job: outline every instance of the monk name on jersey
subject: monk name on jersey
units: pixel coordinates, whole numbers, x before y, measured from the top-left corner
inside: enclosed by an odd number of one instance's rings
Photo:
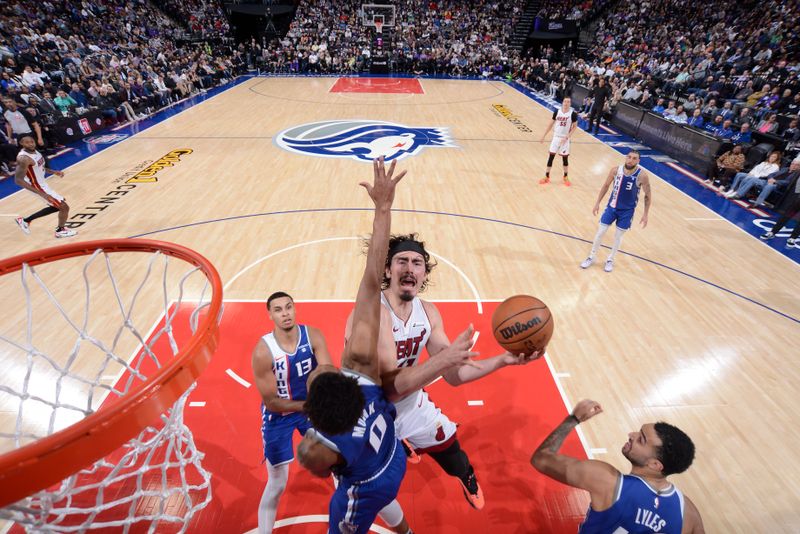
[[[357,424],[353,427],[352,436],[356,438],[361,438],[366,434],[367,426],[367,420],[375,411],[375,404],[374,401],[365,406],[359,418]],[[377,453],[379,449],[381,440],[386,429],[386,421],[382,415],[377,418],[372,426],[370,439],[370,443]],[[378,442],[373,442],[374,437]]]

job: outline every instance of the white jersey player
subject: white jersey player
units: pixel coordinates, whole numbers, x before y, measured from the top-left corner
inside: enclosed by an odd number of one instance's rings
[[[472,365],[450,366],[443,371],[439,358],[450,359],[451,352],[471,343],[472,327],[461,333],[452,344],[448,341],[441,316],[436,306],[419,298],[417,294],[426,287],[429,274],[433,266],[422,242],[418,241],[415,234],[391,237],[384,276],[379,347],[382,374],[396,374],[393,399],[397,410],[396,425],[396,436],[403,441],[413,461],[418,453],[427,453],[450,475],[458,478],[466,499],[474,508],[481,509],[484,505],[484,497],[466,453],[461,448],[456,435],[457,425],[438,409],[419,384],[428,384],[418,378],[433,376],[437,370],[450,385],[456,386],[475,380],[508,365],[527,363],[538,357],[540,353],[535,353],[527,358],[506,353]],[[429,359],[421,363],[421,355],[424,348],[428,351]]]
[[[550,173],[553,161],[556,154],[562,156],[563,168],[564,172],[563,181],[564,185],[571,186],[568,176],[568,158],[570,151],[570,139],[577,126],[578,114],[571,107],[571,98],[567,96],[563,99],[561,108],[553,112],[552,121],[548,126],[540,141],[543,142],[548,133],[553,129],[553,135],[549,150],[549,156],[546,169],[546,177],[539,181],[540,184],[548,184],[550,181]]]
[[[58,225],[55,231],[55,237],[59,238],[70,237],[76,235],[75,231],[64,226],[69,216],[69,207],[64,198],[49,187],[45,180],[45,175],[48,171],[63,178],[64,172],[47,169],[44,156],[36,150],[36,144],[32,136],[25,135],[18,140],[22,148],[17,157],[17,167],[15,177],[15,184],[33,193],[45,201],[47,207],[27,217],[17,217],[15,221],[25,234],[30,234],[29,223],[36,219],[58,211]]]

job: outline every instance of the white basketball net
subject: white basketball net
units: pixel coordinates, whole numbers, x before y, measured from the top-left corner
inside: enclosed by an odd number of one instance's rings
[[[209,304],[209,283],[202,270],[186,263],[190,270],[173,275],[168,254],[127,252],[108,254],[99,249],[90,256],[52,262],[32,267],[24,265],[19,274],[0,277],[0,298],[4,300],[17,290],[16,312],[8,304],[3,313],[17,313],[24,339],[14,338],[7,327],[14,320],[0,320],[0,358],[16,364],[15,373],[0,373],[0,411],[16,415],[0,419],[0,453],[8,452],[56,432],[96,411],[107,396],[107,404],[138,389],[155,371],[165,365],[188,340],[175,335],[175,329],[194,332],[199,311]],[[194,384],[157,421],[115,451],[55,485],[0,510],[0,518],[20,523],[28,532],[79,532],[90,529],[111,528],[120,532],[137,531],[184,532],[193,515],[211,501],[210,473],[201,466],[202,453],[196,449],[192,433],[183,421],[183,409]],[[84,267],[73,270],[74,283],[64,288],[68,262],[80,262]],[[194,309],[186,326],[186,314],[178,315],[180,304],[191,297]],[[124,291],[115,278],[112,259],[116,267],[132,289]],[[145,333],[162,312],[164,322],[148,339]],[[82,284],[84,297],[80,303],[74,297]],[[136,283],[129,282],[131,273],[144,278]]]

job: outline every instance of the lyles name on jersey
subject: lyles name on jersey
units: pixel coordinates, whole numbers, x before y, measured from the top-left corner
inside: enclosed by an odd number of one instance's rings
[[[655,532],[661,532],[668,523],[656,513],[651,510],[641,508],[637,508],[635,523],[645,526]]]
[[[427,334],[427,330],[424,328],[418,336],[404,340],[396,341],[397,361],[398,367],[409,367],[414,365],[419,355],[421,344]]]

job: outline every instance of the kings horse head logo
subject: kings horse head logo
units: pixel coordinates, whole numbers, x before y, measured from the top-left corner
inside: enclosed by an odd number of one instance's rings
[[[350,158],[368,163],[382,155],[386,161],[404,158],[418,153],[425,147],[456,147],[449,135],[446,127],[410,127],[388,122],[360,120],[341,120],[309,123],[289,128],[276,135],[275,141],[278,146],[291,152],[324,157]]]

